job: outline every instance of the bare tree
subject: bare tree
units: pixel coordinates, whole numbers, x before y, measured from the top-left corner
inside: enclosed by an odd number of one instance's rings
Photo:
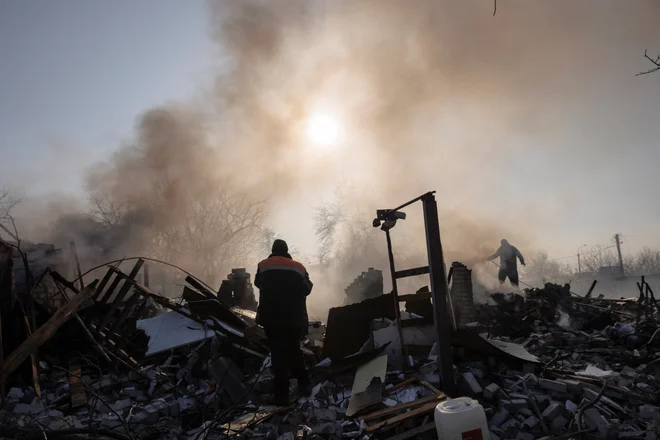
[[[559,261],[555,260],[550,260],[546,252],[540,252],[530,258],[525,269],[525,274],[531,279],[537,282],[544,284],[548,282],[559,282],[563,278],[573,273],[571,266],[567,264],[563,264]]]
[[[647,52],[649,51],[645,51],[644,56],[653,66],[649,70],[638,73],[636,76],[644,75],[656,72],[656,71],[660,70],[660,55],[658,55],[655,59],[649,56]]]
[[[109,193],[107,192],[91,195],[88,198],[91,208],[89,214],[90,216],[102,224],[107,227],[112,227],[121,224],[127,212],[127,206],[120,202]]]
[[[317,238],[318,248],[317,257],[319,264],[324,265],[328,264],[332,256],[335,237],[339,226],[343,219],[341,211],[338,204],[325,203],[315,208],[314,212],[315,234]]]
[[[12,211],[14,207],[20,203],[23,199],[14,195],[10,189],[6,187],[0,187],[0,229],[10,236],[15,241],[17,246],[20,246],[20,237]]]

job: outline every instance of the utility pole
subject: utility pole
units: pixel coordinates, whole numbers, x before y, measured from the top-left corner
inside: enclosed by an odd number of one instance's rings
[[[578,273],[581,274],[581,266],[580,251],[582,247],[586,247],[587,246],[586,244],[579,247],[577,253]]]
[[[615,234],[615,238],[618,255],[621,274],[621,276],[625,276],[622,257],[621,248],[620,243],[621,245],[620,238],[620,234]]]

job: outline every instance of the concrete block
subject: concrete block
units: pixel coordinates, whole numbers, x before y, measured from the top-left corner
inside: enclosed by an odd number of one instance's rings
[[[544,420],[549,421],[553,420],[554,418],[560,416],[563,410],[563,405],[555,402],[549,405],[543,413],[542,415]]]
[[[564,417],[560,415],[552,420],[550,427],[551,431],[555,434],[558,435],[562,434],[566,432],[566,426],[568,422],[568,420]]]
[[[597,429],[597,436],[601,438],[606,438],[610,435],[613,428],[612,424],[595,408],[590,408],[584,411],[584,416],[586,420],[589,427]]]
[[[331,409],[321,408],[314,408],[313,413],[314,417],[319,420],[329,422],[335,422],[337,419],[337,415],[335,411]]]
[[[505,431],[509,431],[514,429],[518,429],[519,425],[520,427],[520,422],[514,418],[511,418],[504,423],[502,424],[501,429]]]
[[[312,427],[312,433],[318,435],[327,436],[334,435],[337,430],[337,424],[334,422],[325,422]]]
[[[21,388],[16,387],[12,387],[9,391],[6,396],[7,399],[21,401],[19,400],[23,399],[24,395],[25,394]]]
[[[563,383],[564,383],[568,386],[567,387],[570,392],[579,392],[582,388],[582,384],[580,381],[565,379],[561,379],[557,381]]]
[[[523,428],[529,430],[533,430],[540,426],[540,421],[537,417],[533,416],[531,416],[526,419],[523,423]]]
[[[536,375],[532,373],[528,373],[528,374],[524,376],[525,383],[529,386],[534,386],[538,385],[539,381],[539,379]]]
[[[504,408],[501,408],[493,417],[490,422],[492,426],[499,427],[508,419],[509,419],[510,415],[509,411]]]
[[[516,411],[519,409],[524,408],[528,408],[528,404],[527,400],[523,399],[514,399],[510,400],[501,400],[500,405],[507,409],[509,411]]]
[[[122,413],[132,407],[132,402],[130,398],[126,398],[118,401],[113,404],[110,405],[110,408],[115,411],[121,414]]]
[[[485,399],[492,400],[494,400],[497,396],[499,394],[500,388],[498,385],[493,383],[485,387],[483,394]]]
[[[566,384],[561,382],[544,379],[539,379],[539,384],[542,388],[550,390],[561,393],[566,393],[568,388]]]
[[[489,434],[490,440],[500,440],[500,437],[492,431],[490,431]]]
[[[519,432],[515,438],[517,440],[534,440],[535,438],[535,436],[531,434],[524,432]]]
[[[480,396],[483,392],[483,390],[476,379],[472,373],[468,372],[463,374],[463,377],[465,381],[469,387],[474,396]]]
[[[36,415],[41,414],[44,410],[43,405],[35,405],[23,403],[18,403],[14,408],[12,412],[17,415]]]
[[[567,400],[565,403],[565,407],[570,413],[575,414],[577,413],[578,409],[578,405],[571,401],[572,400]]]
[[[522,409],[518,409],[518,414],[526,418],[533,416],[534,414],[531,409],[525,408],[520,408]]]
[[[652,405],[642,405],[638,407],[638,415],[642,420],[651,421],[656,421],[660,420],[660,408]]]

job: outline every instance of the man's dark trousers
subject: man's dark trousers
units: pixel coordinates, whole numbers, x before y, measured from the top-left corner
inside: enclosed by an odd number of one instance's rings
[[[304,328],[299,327],[297,328],[265,328],[268,343],[271,354],[271,366],[274,376],[274,394],[276,398],[288,398],[289,394],[289,377],[292,376],[297,379],[300,387],[308,386],[309,378],[305,366],[303,353],[300,347],[300,343],[304,332]]]

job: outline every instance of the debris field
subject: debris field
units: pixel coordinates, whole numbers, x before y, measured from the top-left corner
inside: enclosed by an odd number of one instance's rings
[[[659,311],[651,287],[641,279],[638,298],[615,300],[594,297],[594,285],[585,296],[572,293],[569,286],[549,285],[517,294],[493,293],[487,304],[474,304],[470,269],[457,262],[452,267],[450,284],[454,378],[459,395],[449,397],[443,392],[434,327],[434,311],[428,286],[414,294],[397,296],[406,308],[396,313],[394,293],[382,292],[382,272],[370,269],[348,287],[346,305],[330,309],[326,322],[311,322],[302,347],[315,385],[310,395],[301,396],[293,379],[291,383],[292,405],[283,408],[268,404],[273,382],[264,332],[255,322],[256,301],[248,272],[235,268],[217,292],[189,274],[178,299],[166,298],[149,288],[147,261],[136,257],[128,274],[112,264],[104,266],[98,279],[83,286],[81,279],[69,280],[50,267],[33,284],[48,282],[55,295],[47,302],[14,289],[11,260],[13,249],[0,243],[0,306],[2,324],[0,437],[28,439],[63,438],[156,439],[390,439],[437,438],[434,410],[441,401],[466,395],[479,401],[487,414],[490,439],[589,438],[655,439],[660,431],[660,338]]]

